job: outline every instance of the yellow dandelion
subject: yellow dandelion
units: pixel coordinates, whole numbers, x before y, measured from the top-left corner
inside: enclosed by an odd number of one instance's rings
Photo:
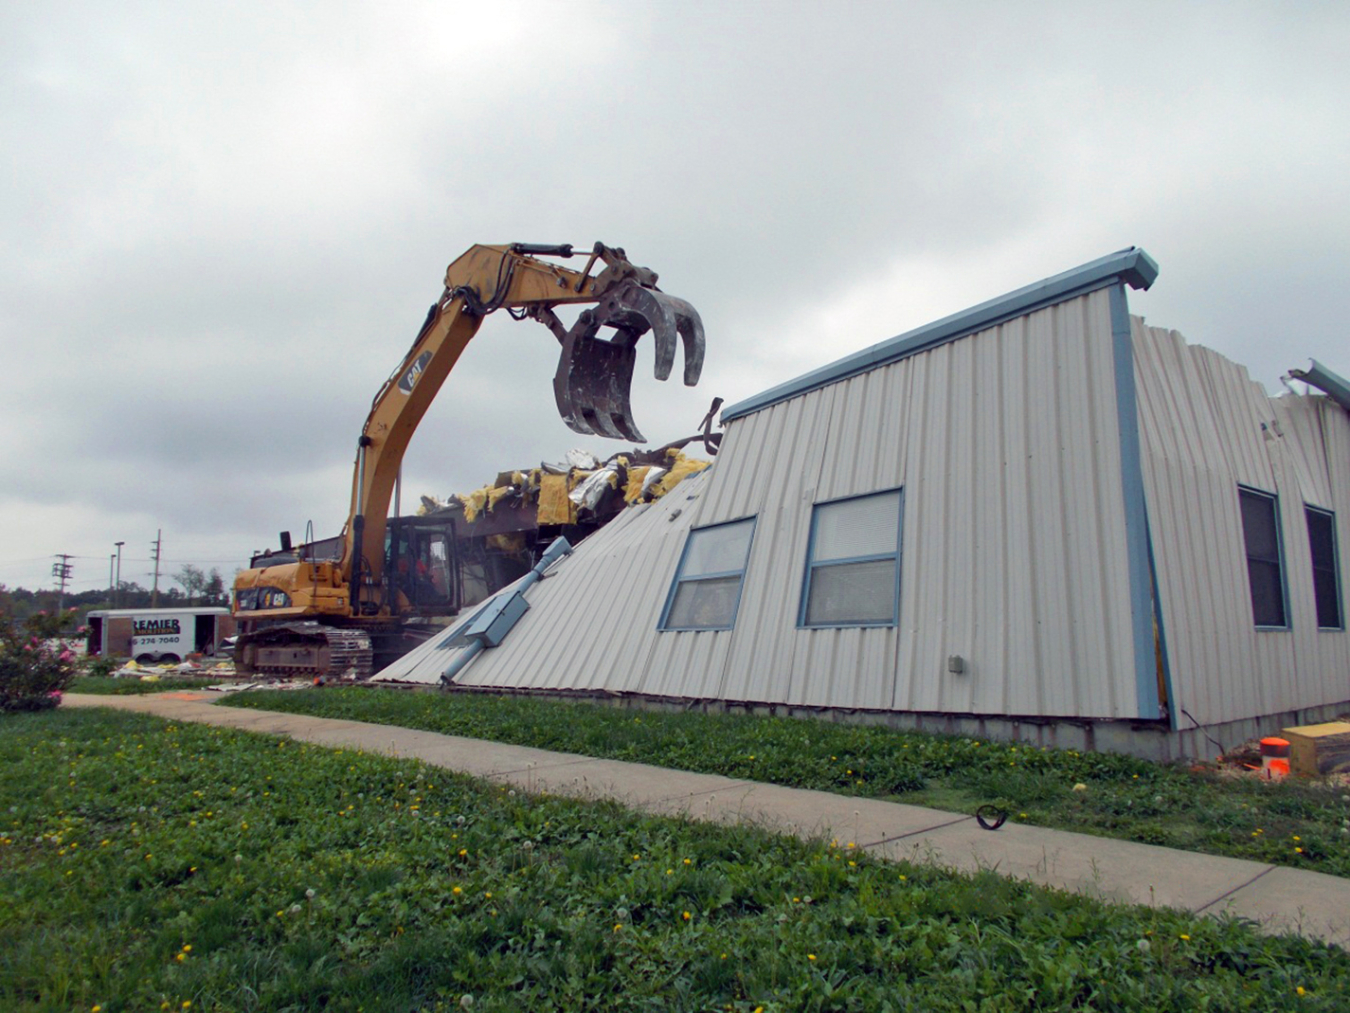
[[[456,886],[452,888],[452,893],[459,896],[462,892],[462,887]]]
[[[808,961],[813,962],[817,960],[816,954],[808,954],[807,957]]]
[[[683,920],[687,921],[691,920],[692,916],[690,912],[686,910],[682,913]]]
[[[1187,934],[1182,934],[1179,935],[1180,940],[1189,941],[1191,937]]]

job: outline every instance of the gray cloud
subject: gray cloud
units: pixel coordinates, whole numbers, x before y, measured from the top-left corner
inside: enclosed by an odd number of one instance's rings
[[[1344,61],[1337,48],[1350,16],[1336,6],[1135,5],[1060,4],[1035,17],[1001,5],[880,4],[516,4],[471,9],[445,5],[236,5],[227,12],[179,5],[20,4],[0,15],[0,128],[8,184],[0,194],[0,421],[11,438],[0,458],[0,582],[38,583],[50,553],[77,552],[92,587],[113,540],[148,542],[159,525],[184,559],[242,559],[281,529],[335,531],[345,517],[354,441],[373,393],[411,340],[450,260],[475,241],[617,242],[702,311],[710,338],[704,385],[655,384],[645,350],[633,399],[639,423],[656,442],[691,432],[715,393],[734,401],[835,357],[1134,242],[1162,264],[1155,290],[1131,296],[1133,309],[1245,364],[1266,384],[1310,356],[1347,371],[1344,274],[1350,221],[1340,194],[1350,161]],[[618,450],[570,433],[555,416],[548,390],[557,345],[539,326],[492,319],[469,349],[421,428],[404,466],[409,494],[471,489],[505,467],[556,457],[573,445]]]

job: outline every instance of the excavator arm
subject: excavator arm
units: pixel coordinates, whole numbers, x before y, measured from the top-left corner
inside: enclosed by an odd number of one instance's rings
[[[651,330],[656,348],[655,376],[666,380],[672,371],[678,340],[685,346],[684,383],[692,386],[700,379],[705,339],[699,315],[689,304],[659,291],[655,272],[630,264],[622,250],[596,243],[582,272],[539,259],[543,256],[570,258],[573,247],[520,244],[473,247],[447,267],[444,292],[432,307],[409,351],[376,395],[358,442],[350,510],[338,572],[349,590],[352,613],[373,615],[383,611],[380,592],[388,508],[403,456],[413,434],[455,363],[488,314],[505,307],[516,319],[528,317],[547,325],[563,347],[553,385],[560,416],[578,433],[645,442],[631,415],[630,392],[637,339]],[[593,302],[569,328],[554,313],[555,306]],[[612,337],[600,337],[601,328],[613,328]],[[598,261],[604,268],[593,277],[590,272]]]

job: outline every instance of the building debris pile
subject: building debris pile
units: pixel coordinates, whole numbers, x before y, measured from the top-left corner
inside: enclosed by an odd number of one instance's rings
[[[502,502],[509,507],[534,506],[537,527],[577,524],[613,515],[624,507],[661,498],[684,478],[709,466],[711,462],[688,457],[675,446],[649,452],[629,451],[611,456],[604,463],[586,451],[570,450],[563,463],[545,463],[529,471],[501,472],[493,482],[467,494],[453,495],[443,502],[432,496],[423,496],[419,516],[458,512],[466,524],[472,524],[483,514],[492,514]]]
[[[687,456],[682,449],[692,438],[649,451],[628,450],[602,461],[586,451],[571,450],[560,463],[544,463],[533,469],[500,472],[492,482],[469,493],[451,496],[444,500],[424,495],[417,516],[452,521],[454,530],[454,564],[460,584],[462,605],[474,605],[527,572],[550,542],[562,536],[575,544],[620,514],[627,507],[659,499],[687,477],[708,468],[712,462]]]

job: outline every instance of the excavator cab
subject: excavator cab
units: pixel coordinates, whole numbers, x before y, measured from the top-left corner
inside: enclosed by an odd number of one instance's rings
[[[390,518],[386,539],[386,558],[383,572],[386,583],[386,599],[395,605],[395,614],[412,615],[446,615],[456,611],[463,605],[456,558],[456,542],[453,522],[420,517]]]

